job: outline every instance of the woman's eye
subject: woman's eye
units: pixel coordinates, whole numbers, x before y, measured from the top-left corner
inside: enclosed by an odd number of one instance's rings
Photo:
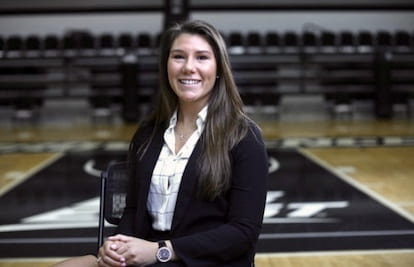
[[[206,60],[209,58],[206,56],[198,56],[197,59],[200,60]]]
[[[172,58],[175,59],[182,59],[185,58],[181,55],[173,55]]]

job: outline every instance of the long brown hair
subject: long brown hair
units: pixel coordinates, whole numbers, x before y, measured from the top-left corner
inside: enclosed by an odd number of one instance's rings
[[[231,166],[230,150],[247,134],[249,119],[243,111],[243,103],[236,86],[233,76],[226,46],[221,34],[211,25],[203,21],[196,20],[173,26],[164,33],[161,39],[159,54],[159,76],[160,88],[155,109],[147,121],[155,124],[151,138],[138,149],[142,157],[146,151],[156,132],[160,130],[165,130],[170,118],[178,105],[178,99],[171,87],[168,80],[167,65],[171,47],[175,39],[181,34],[185,33],[198,35],[204,38],[212,48],[217,62],[217,79],[208,102],[208,113],[204,130],[201,137],[201,143],[202,151],[198,161],[200,172],[198,186],[198,193],[200,197],[211,200],[223,193],[229,188],[232,173]]]

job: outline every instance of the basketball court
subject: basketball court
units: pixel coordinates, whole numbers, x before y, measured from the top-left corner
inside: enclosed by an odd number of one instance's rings
[[[259,121],[268,147],[270,180],[263,229],[258,243],[257,266],[309,266],[325,264],[329,266],[391,266],[411,266],[414,261],[414,201],[412,176],[414,165],[414,130],[410,121],[382,123],[376,122],[349,125],[349,121],[283,123],[279,121]],[[128,141],[134,129],[133,125],[93,125],[71,130],[34,127],[16,128],[2,134],[0,146],[1,169],[0,226],[0,266],[47,266],[56,261],[72,256],[85,254],[96,249],[99,205],[100,172],[111,162],[124,160],[128,146]],[[340,134],[338,129],[347,135]]]

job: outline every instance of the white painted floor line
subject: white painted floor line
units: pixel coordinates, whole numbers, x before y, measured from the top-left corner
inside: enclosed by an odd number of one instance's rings
[[[15,187],[26,180],[33,175],[44,168],[50,165],[59,159],[65,154],[61,153],[56,153],[56,154],[52,156],[43,162],[39,164],[38,164],[23,174],[22,175],[19,179],[15,179],[12,183],[8,183],[8,184],[0,188],[0,196],[1,196],[9,191],[13,188]]]
[[[303,149],[298,149],[298,153],[299,152],[311,160],[317,163],[324,168],[329,171],[333,173],[344,181],[358,189],[371,197],[376,200],[380,203],[394,211],[403,217],[414,223],[414,216],[409,213],[394,203],[390,201],[378,193],[374,191],[365,185],[357,181],[353,178],[342,172],[338,172],[335,168],[331,166],[325,161],[313,154],[309,150]]]
[[[357,250],[335,251],[326,251],[304,252],[294,252],[272,253],[257,253],[255,258],[270,257],[274,258],[279,257],[302,257],[325,256],[340,256],[357,255],[361,255],[394,254],[400,254],[404,253],[410,254],[414,253],[414,249],[389,249],[387,250]]]

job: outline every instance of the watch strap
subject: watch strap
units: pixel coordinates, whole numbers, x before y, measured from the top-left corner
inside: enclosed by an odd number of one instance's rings
[[[164,241],[160,241],[158,242],[158,246],[159,248],[163,247],[167,247],[166,242]]]

